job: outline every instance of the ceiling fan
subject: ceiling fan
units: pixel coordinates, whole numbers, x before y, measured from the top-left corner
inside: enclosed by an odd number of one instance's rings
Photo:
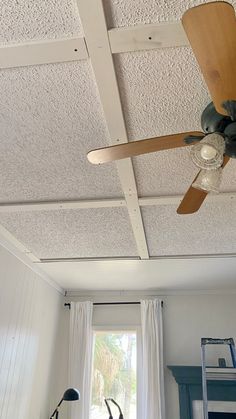
[[[197,211],[210,191],[218,191],[221,178],[222,170],[231,157],[236,159],[236,27],[235,12],[233,6],[223,1],[207,3],[194,7],[186,11],[182,18],[182,23],[207,85],[213,101],[202,113],[201,122],[203,132],[188,132],[131,142],[90,151],[87,156],[89,161],[94,164],[98,164],[158,151],[193,145],[190,154],[195,165],[201,169],[183,198],[177,210],[177,214],[190,214]]]

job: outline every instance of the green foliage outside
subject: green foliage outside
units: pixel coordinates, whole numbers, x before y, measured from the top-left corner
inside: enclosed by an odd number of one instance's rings
[[[124,338],[124,333],[116,333],[98,332],[96,335],[94,351],[93,376],[92,403],[94,405],[100,406],[104,405],[104,398],[112,397],[119,403],[124,414],[124,417],[128,419],[129,415],[130,403],[135,402],[136,392],[136,373],[132,365],[132,359],[136,345],[136,336],[132,333],[125,333],[126,338]]]

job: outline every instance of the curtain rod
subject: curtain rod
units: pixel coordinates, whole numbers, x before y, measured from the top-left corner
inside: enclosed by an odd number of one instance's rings
[[[94,306],[111,305],[138,305],[141,303],[139,302],[101,302],[99,303],[93,303]],[[70,309],[71,304],[69,303],[64,303],[64,306],[69,308]],[[163,308],[163,301],[161,301],[161,305]]]

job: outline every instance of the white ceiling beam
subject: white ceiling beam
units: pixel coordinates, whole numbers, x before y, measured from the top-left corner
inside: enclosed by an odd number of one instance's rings
[[[44,201],[32,202],[6,203],[0,204],[0,213],[22,212],[37,211],[49,211],[75,209],[73,210],[80,209],[105,208],[118,207],[126,207],[126,202],[124,198],[118,199],[110,199],[80,200],[76,200],[70,201],[66,200],[60,201]]]
[[[130,27],[112,29],[108,31],[111,49],[112,53],[120,53],[133,51],[150,50],[169,47],[177,47],[189,45],[189,43],[181,22],[176,22],[172,23],[161,23],[141,25]]]
[[[128,261],[133,262],[140,261],[138,257],[102,257],[94,258],[90,257],[86,258],[73,258],[52,258],[42,259],[34,264],[40,264],[63,263],[78,263],[95,262]],[[189,254],[183,255],[179,254],[175,255],[169,255],[153,256],[149,257],[149,261],[160,260],[179,260],[210,259],[220,258],[227,259],[236,259],[236,253],[216,253],[214,254]]]
[[[33,41],[16,44],[4,45],[0,47],[0,69],[19,67],[35,65],[75,61],[89,59],[85,40],[82,36],[77,38],[49,40],[41,41]],[[115,54],[129,51],[150,50],[159,48],[183,46],[188,45],[188,41],[182,26],[180,22],[162,23],[139,25],[133,27],[115,28],[108,31],[111,52]]]
[[[139,202],[140,206],[153,206],[174,205],[178,206],[183,198],[183,195],[175,195],[171,196],[148,197],[139,198]],[[207,197],[207,201],[205,202],[223,202],[227,199],[228,200],[236,200],[236,192],[222,192],[218,194],[212,194],[210,193]]]
[[[142,206],[153,206],[176,205],[178,206],[183,198],[183,196],[181,195],[169,195],[171,196],[145,197],[139,198],[139,205]]]
[[[66,200],[56,201],[22,202],[14,203],[4,203],[0,204],[0,213],[24,212],[41,211],[71,210],[82,209],[126,207],[126,200],[123,198],[117,198],[115,199],[105,199],[83,200],[76,200],[70,201]],[[183,198],[183,195],[171,195],[169,196],[139,197],[138,200],[140,206],[155,206],[174,205],[178,206]],[[236,192],[222,192],[219,194],[209,194],[207,198],[207,202],[222,202],[226,200],[236,200]]]
[[[16,44],[4,45],[0,47],[0,69],[10,68],[35,65],[75,61],[89,59],[85,40],[82,36],[77,38],[49,40],[41,41],[33,41]],[[161,23],[141,25],[130,27],[109,29],[108,33],[111,51],[114,54],[132,51],[149,50],[160,48],[181,46],[188,45],[188,41],[182,26],[181,22],[176,22],[172,23]]]
[[[92,261],[90,262],[99,261],[115,261],[119,260],[124,261],[124,260],[131,261],[133,260],[136,261],[141,259],[137,256],[138,257],[132,257],[126,256],[124,257],[81,257],[83,258],[78,257],[70,258],[71,257],[61,258],[41,258],[39,262],[34,262],[36,263],[40,263],[44,264],[48,263],[61,262],[85,262]]]
[[[66,39],[51,40],[36,42],[31,42],[9,45],[0,47],[0,69],[19,67],[25,66],[64,62],[88,59],[88,54],[84,38],[80,38]]]
[[[85,35],[86,42],[100,96],[101,104],[102,104],[112,144],[116,144],[120,142],[127,142],[127,135],[116,77],[110,46],[105,18],[103,9],[102,0],[78,0],[77,3]],[[117,162],[117,167],[118,173],[124,193],[131,224],[139,255],[141,258],[145,259],[149,257],[147,245],[140,208],[139,205],[136,184],[131,159],[127,159]]]

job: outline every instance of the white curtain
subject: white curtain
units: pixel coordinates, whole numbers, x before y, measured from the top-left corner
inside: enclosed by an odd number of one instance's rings
[[[90,408],[91,388],[92,357],[93,351],[93,343],[92,320],[93,305],[92,302],[71,302],[70,319],[70,327],[69,350],[69,387],[74,387],[78,389],[80,393],[80,398],[79,402],[71,402],[70,405],[71,419],[89,419]]]
[[[139,388],[139,399],[141,399],[140,411],[137,417],[144,419],[165,419],[164,377],[163,352],[163,337],[162,314],[162,304],[160,300],[154,299],[156,300],[141,300],[141,318],[142,340],[142,359],[141,388]]]

